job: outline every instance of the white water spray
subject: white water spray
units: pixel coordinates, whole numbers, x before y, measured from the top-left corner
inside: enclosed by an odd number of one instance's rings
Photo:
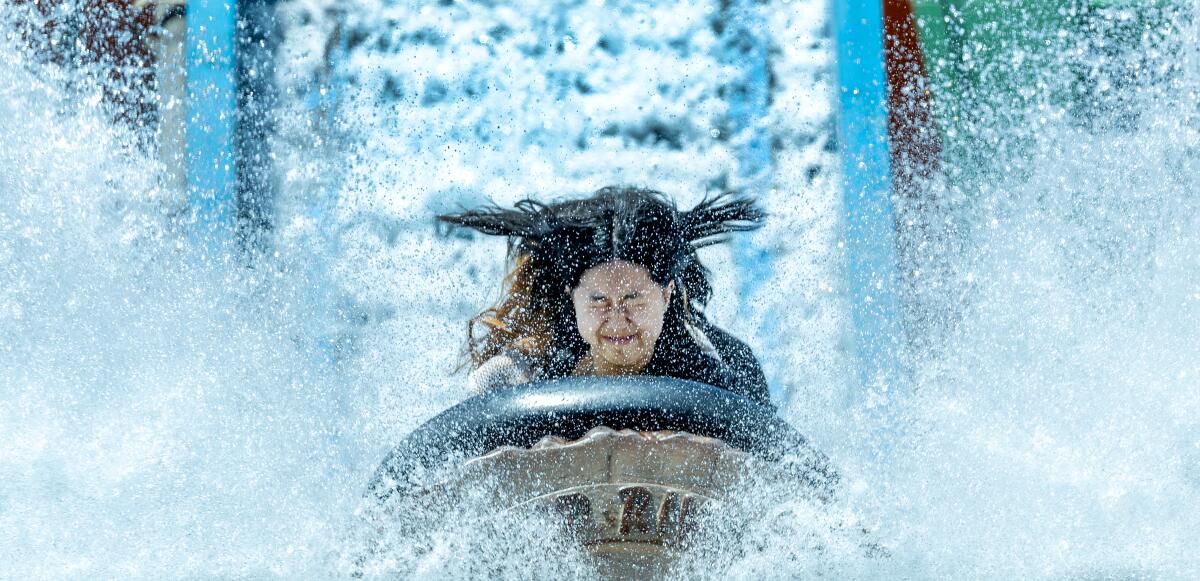
[[[408,200],[404,164],[361,155],[354,180],[330,180],[339,200],[335,252],[308,257],[301,252],[316,223],[300,217],[281,224],[277,263],[198,267],[170,218],[178,202],[157,189],[155,168],[86,90],[67,91],[59,68],[28,65],[11,37],[0,56],[0,259],[0,560],[11,578],[335,577],[349,571],[347,525],[373,467],[397,436],[464,395],[453,370],[463,317],[486,302],[500,273],[499,245],[476,251],[418,227],[424,199]],[[997,164],[1010,166],[1009,176],[948,193],[949,200],[971,197],[951,214],[961,246],[940,256],[949,271],[929,308],[941,319],[931,352],[919,360],[907,430],[884,467],[855,445],[860,440],[829,384],[794,394],[789,410],[846,471],[845,498],[823,513],[779,489],[747,490],[770,516],[730,543],[699,547],[690,572],[714,578],[790,578],[801,574],[880,579],[1192,579],[1200,570],[1193,546],[1200,533],[1200,391],[1200,254],[1196,112],[1195,39],[1184,31],[1181,75],[1144,87],[1137,127],[1088,131],[1057,115],[1031,115],[1031,128],[987,126],[988,134],[1025,144]],[[435,577],[582,572],[570,552],[549,546],[534,521],[483,521],[468,506],[428,528],[420,552],[399,552],[387,571]],[[327,366],[313,345],[343,321],[311,322],[308,260],[354,298],[346,309],[367,322],[338,366]],[[821,338],[837,337],[836,296],[817,268],[775,283],[809,303],[795,320],[822,327]],[[782,353],[803,340],[760,348],[760,357],[825,362],[829,369],[802,372],[817,382],[837,369],[837,345],[821,343],[805,354]],[[865,524],[888,556],[869,558],[844,523]],[[306,163],[287,157],[295,181],[314,177]],[[419,135],[433,146],[436,127]],[[371,128],[369,110],[355,124]],[[809,179],[794,171],[797,191]]]
[[[138,150],[134,136],[108,121],[99,93],[76,82],[66,90],[70,69],[37,64],[4,22],[5,40],[0,53],[0,286],[0,559],[3,578],[173,578],[313,575],[329,557],[336,527],[350,510],[362,483],[345,473],[351,455],[338,402],[342,389],[315,355],[304,318],[309,312],[304,281],[269,263],[250,269],[232,264],[201,264],[172,218],[178,210],[178,198],[158,188],[156,163]]]

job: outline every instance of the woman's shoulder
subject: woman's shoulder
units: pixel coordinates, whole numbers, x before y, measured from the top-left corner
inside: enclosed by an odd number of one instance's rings
[[[739,339],[708,321],[700,318],[694,326],[702,335],[717,355],[718,360],[726,366],[732,376],[733,384],[731,390],[759,403],[770,406],[770,397],[765,375],[757,358],[750,347]]]

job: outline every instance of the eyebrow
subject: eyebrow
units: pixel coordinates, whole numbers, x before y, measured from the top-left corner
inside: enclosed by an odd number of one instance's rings
[[[605,300],[609,297],[605,294],[600,292],[593,292],[588,295],[589,300],[597,301],[601,300]],[[642,297],[643,293],[639,289],[628,293],[622,296],[622,299],[637,299]]]

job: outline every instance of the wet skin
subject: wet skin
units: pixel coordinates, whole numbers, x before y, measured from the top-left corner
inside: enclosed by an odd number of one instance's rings
[[[662,330],[664,317],[674,288],[674,282],[662,287],[654,282],[645,268],[623,260],[617,260],[591,268],[584,272],[577,287],[570,291],[576,317],[578,331],[589,347],[589,351],[575,371],[578,375],[630,375],[640,373],[652,356],[656,342]]]

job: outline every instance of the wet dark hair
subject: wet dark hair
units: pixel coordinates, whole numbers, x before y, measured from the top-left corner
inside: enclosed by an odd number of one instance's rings
[[[634,187],[606,187],[585,198],[549,203],[526,199],[509,209],[494,206],[439,216],[438,220],[484,233],[509,237],[509,253],[517,265],[509,279],[509,291],[505,301],[471,321],[490,326],[489,334],[479,346],[469,331],[469,350],[477,366],[505,349],[514,347],[541,360],[547,378],[569,375],[588,348],[578,333],[569,293],[588,269],[617,259],[645,267],[651,279],[663,287],[675,281],[677,289],[665,314],[663,332],[645,372],[653,375],[657,367],[677,368],[695,355],[686,345],[694,346],[683,324],[690,318],[700,316],[712,293],[708,270],[698,260],[697,249],[724,241],[727,233],[754,230],[766,217],[753,198],[728,193],[705,199],[691,210],[682,211],[662,192]],[[678,376],[681,372],[661,374]]]

